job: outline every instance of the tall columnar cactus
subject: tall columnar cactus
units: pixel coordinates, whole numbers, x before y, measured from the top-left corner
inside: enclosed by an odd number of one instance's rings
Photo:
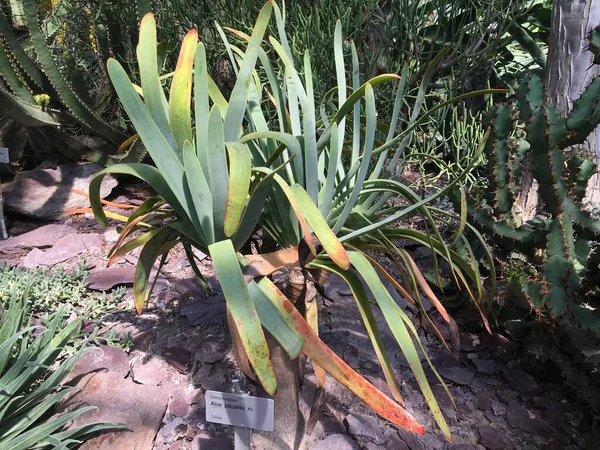
[[[105,121],[78,95],[71,82],[59,68],[46,41],[46,37],[40,27],[38,2],[34,0],[22,0],[22,6],[30,36],[31,52],[26,50],[15,34],[9,17],[0,9],[0,115],[13,120],[24,126],[33,127],[59,126],[72,124],[80,126],[88,130],[93,134],[113,145],[108,147],[116,150],[121,143],[127,139],[126,131]],[[106,150],[94,151],[79,156],[86,159],[106,164],[113,162],[140,161],[146,152],[139,142],[126,154],[108,155]],[[138,7],[144,10],[148,9],[148,0],[138,0]],[[46,98],[45,102],[39,101]]]
[[[542,82],[537,76],[524,81],[517,93],[517,101],[512,104],[498,104],[488,113],[486,121],[492,132],[486,146],[487,162],[484,169],[490,185],[485,195],[484,208],[470,209],[475,222],[494,239],[509,244],[509,248],[530,256],[537,271],[531,276],[520,274],[509,277],[511,294],[527,302],[540,316],[589,328],[599,327],[600,318],[575,295],[579,289],[590,253],[590,240],[600,240],[600,222],[582,209],[582,202],[588,181],[597,169],[594,163],[580,155],[572,146],[583,142],[600,122],[600,78],[595,80],[574,104],[569,117],[563,117],[554,106],[544,103]],[[515,204],[523,165],[530,164],[531,175],[538,181],[541,206],[535,219],[523,223]]]

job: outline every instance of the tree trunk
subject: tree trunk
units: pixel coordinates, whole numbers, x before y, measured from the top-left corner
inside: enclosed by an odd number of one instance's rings
[[[592,64],[593,56],[591,52],[587,50],[588,42],[588,33],[600,24],[600,0],[553,0],[552,17],[550,39],[544,84],[545,92],[545,101],[556,106],[560,113],[567,114],[571,111],[573,103],[594,78],[600,74],[600,67]],[[524,177],[519,198],[518,205],[527,219],[527,215],[535,212],[531,205],[537,205],[537,189],[533,188],[531,180]],[[583,150],[590,154],[598,165],[600,161],[600,137],[597,129],[584,145]],[[589,182],[585,201],[595,204],[600,203],[600,175],[595,174]]]

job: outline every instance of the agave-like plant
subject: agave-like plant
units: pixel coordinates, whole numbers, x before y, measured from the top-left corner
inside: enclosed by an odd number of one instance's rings
[[[452,215],[428,206],[432,201],[463,181],[470,171],[469,166],[444,189],[424,199],[399,181],[401,172],[396,167],[414,132],[435,113],[458,99],[441,103],[426,113],[421,113],[428,84],[443,54],[439,54],[425,72],[409,117],[403,118],[400,110],[407,100],[408,69],[401,76],[385,73],[361,83],[358,56],[354,43],[349,43],[352,58],[350,75],[346,71],[341,23],[337,24],[334,37],[334,57],[338,83],[319,104],[314,97],[312,71],[308,51],[304,56],[304,67],[296,70],[285,28],[284,15],[275,4],[274,9],[279,38],[268,37],[283,67],[275,67],[265,50],[259,49],[260,70],[253,75],[249,93],[251,101],[247,113],[247,132],[239,140],[249,145],[255,164],[278,166],[293,158],[274,178],[279,182],[268,197],[260,224],[265,234],[271,237],[280,248],[288,248],[306,244],[312,249],[316,244],[295,212],[304,210],[306,206],[288,201],[286,185],[301,185],[348,251],[352,268],[340,270],[324,252],[304,267],[320,270],[311,277],[319,283],[330,272],[338,273],[351,287],[366,328],[391,391],[397,401],[402,401],[386,351],[363,287],[356,274],[361,274],[371,291],[401,349],[407,358],[438,424],[449,438],[450,433],[425,376],[418,357],[418,338],[410,320],[396,304],[378,276],[382,275],[403,295],[420,309],[437,331],[421,304],[421,292],[432,302],[453,330],[455,351],[458,346],[456,325],[428,284],[409,253],[394,243],[394,239],[405,239],[432,248],[436,267],[438,256],[447,261],[457,284],[465,287],[476,304],[485,297],[475,258],[469,258],[468,242],[462,234],[467,226],[464,215],[455,219]],[[374,91],[380,84],[397,82],[392,120],[388,125],[378,121]],[[466,255],[459,254],[446,244],[439,230],[439,223],[451,219],[459,223],[454,239],[467,246]],[[297,309],[303,310],[314,329],[318,331],[318,314],[314,296],[292,298]],[[388,256],[404,277],[401,284],[363,250],[380,250]],[[409,220],[420,215],[429,233],[398,225],[399,220]],[[225,40],[233,67],[239,67],[243,51]],[[324,387],[324,373],[315,365],[318,388]],[[249,42],[250,36],[235,30],[228,30],[244,41]],[[471,164],[477,160],[483,149],[483,138]],[[267,102],[262,101],[262,91],[267,91]],[[392,196],[402,201],[388,202]],[[481,95],[482,91],[468,94]]]
[[[228,306],[228,317],[238,361],[248,376],[256,376],[268,394],[276,395],[278,384],[263,326],[294,361],[302,352],[314,362],[321,388],[327,372],[346,386],[381,416],[417,434],[425,430],[402,406],[402,399],[364,288],[357,275],[358,271],[374,294],[398,343],[409,361],[437,421],[448,439],[452,439],[419,360],[419,343],[415,327],[384,286],[376,272],[382,267],[360,249],[383,249],[405,263],[410,275],[450,322],[449,317],[408,254],[393,243],[393,238],[406,237],[429,246],[450,263],[454,274],[467,287],[469,279],[476,281],[479,295],[484,297],[477,268],[446,246],[426,205],[442,192],[423,200],[393,178],[393,168],[412,132],[428,118],[418,116],[425,93],[419,95],[411,118],[396,136],[407,76],[383,75],[358,84],[356,51],[353,60],[353,89],[348,97],[343,59],[341,29],[336,30],[335,51],[339,82],[337,111],[329,115],[324,103],[321,120],[317,120],[308,54],[306,58],[304,83],[292,64],[281,12],[276,4],[269,1],[261,11],[251,36],[235,31],[247,44],[245,51],[224,41],[238,76],[229,100],[225,98],[207,73],[205,46],[197,43],[197,31],[191,30],[184,38],[167,100],[160,82],[154,17],[149,14],[142,20],[137,53],[142,86],[134,86],[119,63],[111,59],[107,68],[123,106],[156,165],[118,164],[100,173],[90,186],[91,203],[98,222],[108,225],[98,193],[103,176],[108,173],[131,174],[147,182],[157,193],[130,215],[110,256],[109,264],[132,249],[142,246],[134,284],[135,304],[140,313],[152,289],[150,273],[157,258],[161,269],[171,248],[182,243],[197,275],[202,277],[194,262],[193,247],[210,254]],[[396,402],[385,396],[333,353],[318,337],[315,306],[305,315],[267,277],[286,267],[339,273],[351,287]],[[400,78],[394,121],[388,128],[376,121],[374,86]],[[278,249],[273,253],[243,256],[238,253],[259,226],[276,241]],[[269,39],[282,64],[283,83],[262,46],[263,35],[274,10],[281,41]],[[433,233],[391,228],[386,225],[419,213],[429,221]],[[348,165],[344,162],[346,123],[352,124],[351,158]],[[398,194],[409,201],[409,206],[386,206],[387,199]],[[273,118],[264,107],[262,77],[267,78],[266,98],[274,107]],[[420,299],[389,277],[394,286],[419,305]],[[125,242],[133,230],[145,226],[144,233]],[[399,145],[386,170],[388,150]],[[382,143],[377,140],[382,128],[389,129]],[[456,238],[460,239],[465,226],[462,218]],[[463,179],[462,175],[447,188],[452,189]],[[366,128],[362,127],[363,96]],[[258,58],[263,70],[255,69]]]
[[[27,305],[27,296],[32,283],[28,287],[22,292],[13,292],[8,309],[0,308],[0,448],[8,450],[22,450],[34,448],[54,448],[69,449],[74,448],[94,434],[107,429],[123,428],[126,424],[108,423],[91,423],[78,427],[64,430],[63,428],[76,417],[96,408],[92,406],[78,408],[71,412],[47,418],[54,408],[64,397],[76,388],[60,386],[80,356],[91,348],[81,350],[63,361],[65,346],[78,334],[81,327],[81,320],[76,320],[63,327],[64,311],[60,311],[52,316],[42,330],[30,323],[30,310]]]

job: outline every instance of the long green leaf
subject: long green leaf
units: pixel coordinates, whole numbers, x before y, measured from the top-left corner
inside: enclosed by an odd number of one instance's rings
[[[224,240],[208,246],[216,273],[221,283],[221,287],[230,311],[239,332],[244,349],[255,372],[266,392],[274,396],[277,389],[277,380],[270,357],[270,353],[263,333],[259,318],[251,298],[241,270],[239,262],[231,240]]]

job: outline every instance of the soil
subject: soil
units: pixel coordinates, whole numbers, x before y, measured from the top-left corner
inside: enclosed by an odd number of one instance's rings
[[[448,384],[456,405],[455,409],[431,371],[427,369],[428,376],[453,434],[454,443],[447,442],[435,424],[413,375],[378,310],[374,308],[407,408],[427,429],[426,435],[416,436],[395,427],[374,415],[364,404],[333,379],[327,381],[327,403],[309,440],[308,449],[405,449],[416,450],[457,449],[596,449],[600,440],[592,432],[596,420],[583,402],[553,373],[535,367],[520,346],[496,330],[490,335],[483,330],[476,314],[463,306],[453,312],[461,333],[460,356],[455,360],[432,333],[420,328],[421,340],[427,353]],[[180,248],[175,248],[158,280],[153,297],[142,316],[136,316],[131,306],[131,277],[124,280],[135,265],[139,252],[128,255],[117,262],[111,276],[127,289],[127,299],[120,310],[108,315],[104,329],[131,334],[134,345],[128,356],[130,371],[128,377],[139,384],[159,387],[169,395],[169,405],[158,428],[152,449],[160,450],[233,449],[233,431],[231,427],[210,423],[205,420],[204,393],[207,389],[227,391],[231,388],[228,378],[235,365],[224,312],[224,302],[209,260],[202,254],[200,268],[209,281],[213,293],[203,291]],[[352,367],[385,392],[386,385],[350,291],[340,278],[331,276],[325,287],[332,301],[320,298],[320,334],[323,340]],[[102,274],[107,265],[107,254],[116,239],[114,228],[102,229],[91,216],[79,215],[60,220],[79,234],[96,234],[103,238],[99,246],[61,262],[67,268],[74,268],[84,260],[93,280]],[[144,186],[135,185],[122,189],[113,199],[118,202],[138,204],[150,194]],[[309,362],[306,379],[302,388],[302,412],[308,414],[315,389],[315,380]],[[16,236],[45,225],[8,216],[9,235]],[[0,253],[0,258],[12,265],[21,264],[34,248],[20,248]],[[420,318],[405,300],[397,295],[396,301],[419,324]],[[449,334],[435,311],[430,312],[446,338]],[[257,395],[258,389],[248,380],[247,391]],[[52,252],[52,246],[42,251]]]

